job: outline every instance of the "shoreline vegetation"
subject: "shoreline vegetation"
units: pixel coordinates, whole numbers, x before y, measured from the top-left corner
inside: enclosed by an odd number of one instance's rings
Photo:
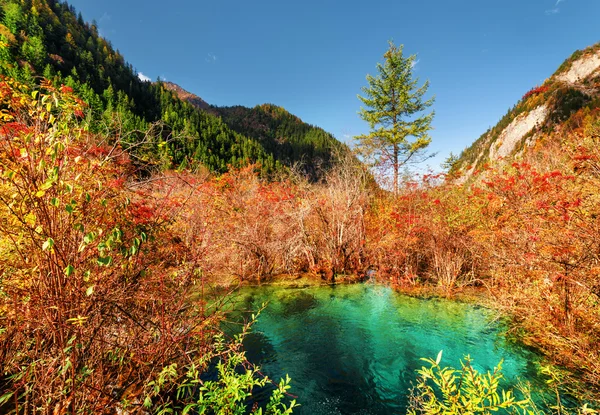
[[[545,154],[544,164],[515,163],[498,170],[488,169],[478,184],[458,185],[444,176],[425,176],[418,182],[406,182],[397,195],[378,190],[365,170],[352,159],[341,159],[321,183],[310,183],[290,173],[277,181],[261,179],[260,169],[250,166],[214,176],[202,171],[162,171],[147,177],[137,177],[135,164],[119,138],[91,132],[83,119],[86,106],[69,87],[45,81],[37,89],[8,78],[1,78],[0,90],[3,112],[0,171],[2,290],[0,348],[5,377],[1,403],[19,412],[35,407],[102,412],[119,407],[134,411],[230,406],[243,408],[256,382],[270,382],[249,368],[240,381],[236,367],[244,361],[240,337],[226,342],[218,328],[223,317],[223,301],[209,301],[205,295],[210,285],[233,277],[240,283],[266,283],[281,275],[310,275],[327,283],[344,281],[343,275],[364,275],[374,269],[377,279],[405,292],[421,295],[432,292],[455,298],[463,291],[485,292],[496,308],[513,319],[515,334],[537,348],[553,362],[570,369],[587,385],[587,401],[597,400],[598,307],[595,285],[598,204],[597,145],[600,117],[595,113],[585,117],[576,132],[564,133],[563,150]],[[287,380],[275,387],[273,402],[266,413],[290,413],[290,406],[284,402]],[[218,366],[222,383],[209,383],[202,373]],[[561,387],[576,385],[561,375]],[[237,392],[228,389],[232,384],[241,385]]]
[[[574,90],[559,83],[533,89],[503,121],[548,101],[557,111],[516,157],[486,164],[474,147],[462,159],[475,161],[466,178],[452,162],[448,173],[401,177],[401,167],[429,144],[430,114],[411,127],[417,140],[397,129],[407,125],[392,117],[392,130],[380,130],[389,139],[378,143],[377,132],[363,137],[365,149],[377,164],[393,162],[393,193],[379,187],[373,173],[334,137],[275,106],[222,109],[221,115],[201,110],[182,100],[160,83],[143,82],[130,64],[69,4],[52,0],[1,0],[0,9],[0,412],[54,414],[95,413],[215,413],[290,414],[297,402],[286,398],[290,379],[269,380],[245,360],[242,335],[229,339],[220,331],[228,298],[212,299],[206,295],[214,284],[267,283],[282,275],[312,275],[326,283],[343,282],[344,276],[376,274],[376,279],[406,293],[461,298],[481,291],[492,306],[511,319],[513,335],[538,349],[551,363],[573,371],[572,377],[549,371],[553,385],[595,404],[600,399],[600,103],[597,94],[599,78],[586,79],[587,87]],[[420,372],[421,393],[413,408],[420,414],[439,413],[434,397],[447,392],[454,401],[462,396],[446,377],[458,373],[472,384],[481,381],[467,364],[456,373],[439,367],[440,356]],[[390,117],[367,92],[365,118],[373,128]],[[417,89],[403,115],[427,108],[432,102],[421,100],[428,83]],[[252,402],[252,389],[271,384],[271,398],[261,406]],[[380,68],[410,78],[411,59]],[[434,378],[451,389],[434,392],[426,382]],[[559,400],[549,412],[565,414]],[[472,390],[464,392],[475,399],[486,399]],[[390,57],[403,50],[390,44]],[[451,413],[474,409],[452,406]],[[593,413],[587,406],[572,412]],[[498,402],[495,391],[485,396]]]

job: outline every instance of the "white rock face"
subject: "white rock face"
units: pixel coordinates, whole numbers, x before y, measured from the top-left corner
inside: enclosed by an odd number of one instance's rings
[[[585,55],[573,62],[570,68],[567,72],[562,74],[557,77],[558,80],[572,84],[574,84],[590,76],[600,68],[600,52],[593,55]]]
[[[537,125],[542,123],[546,118],[548,114],[548,109],[546,104],[539,106],[527,114],[522,114],[515,118],[501,133],[497,141],[501,145],[493,144],[490,149],[490,160],[508,156],[514,151],[515,147],[519,141]]]
[[[516,147],[521,141],[536,125],[541,124],[545,121],[550,111],[546,103],[537,107],[533,110],[526,114],[522,114],[514,119],[501,133],[495,143],[492,143],[489,149],[489,160],[493,161],[513,155]],[[555,80],[567,84],[572,87],[579,89],[589,94],[583,81],[592,77],[600,75],[600,50],[594,53],[587,53],[582,56],[573,62],[567,71],[556,76]],[[471,169],[465,169],[463,175],[457,182],[466,182],[473,174],[477,165],[486,155],[486,151],[484,148],[479,154]],[[533,146],[539,137],[537,133],[527,139],[526,146]],[[488,135],[486,141],[492,138]],[[483,147],[489,144],[485,143]],[[592,91],[596,93],[599,91]]]

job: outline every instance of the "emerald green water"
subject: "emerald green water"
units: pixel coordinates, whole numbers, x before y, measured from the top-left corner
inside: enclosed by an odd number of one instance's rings
[[[468,353],[473,359],[475,368],[480,371],[492,370],[502,358],[508,384],[516,382],[517,377],[538,383],[535,367],[536,355],[522,347],[509,343],[502,334],[498,323],[493,321],[491,312],[485,309],[451,301],[438,299],[423,300],[400,295],[385,287],[367,284],[297,289],[265,287],[244,289],[239,296],[236,308],[240,310],[257,310],[263,302],[268,301],[268,306],[261,314],[245,344],[249,360],[261,366],[263,373],[277,380],[289,373],[292,380],[292,393],[302,405],[294,414],[393,414],[405,412],[408,392],[416,375],[414,371],[422,366],[421,357],[434,357],[443,349],[443,364],[459,367],[459,360]]]

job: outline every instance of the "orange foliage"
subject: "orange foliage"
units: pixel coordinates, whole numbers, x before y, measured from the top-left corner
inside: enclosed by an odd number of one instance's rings
[[[585,381],[600,386],[600,347],[597,341],[600,336],[600,286],[598,279],[600,251],[600,115],[596,112],[588,112],[586,116],[576,115],[578,128],[552,140],[563,144],[526,154],[523,161],[486,168],[471,185],[456,185],[451,181],[433,181],[427,176],[420,184],[409,183],[398,196],[386,194],[376,198],[366,217],[366,256],[381,278],[403,289],[423,285],[433,285],[448,295],[466,285],[484,287],[499,307],[510,313],[525,330],[530,341],[560,363],[582,371]]]
[[[311,185],[300,179],[265,182],[258,175],[256,166],[234,169],[218,178],[200,174],[165,172],[140,183],[132,177],[133,164],[117,144],[95,138],[76,126],[81,103],[67,87],[55,88],[47,83],[33,101],[29,90],[9,80],[0,80],[0,202],[2,210],[0,258],[6,266],[1,307],[7,330],[0,338],[3,363],[10,373],[20,373],[20,365],[33,357],[34,346],[24,346],[35,333],[48,348],[46,357],[68,347],[72,338],[84,347],[74,355],[79,365],[101,365],[85,383],[90,395],[77,397],[82,405],[97,400],[100,410],[112,396],[111,385],[123,385],[125,381],[138,388],[167,362],[179,361],[186,352],[178,349],[182,333],[202,332],[201,337],[191,337],[185,347],[203,349],[212,326],[195,321],[183,311],[195,303],[197,315],[205,316],[204,303],[191,292],[204,289],[207,278],[221,282],[263,281],[279,274],[316,273],[331,282],[340,274],[363,275],[374,269],[379,279],[401,288],[430,284],[449,296],[465,286],[484,287],[497,304],[515,316],[539,346],[563,364],[585,368],[585,379],[600,386],[600,283],[600,115],[593,112],[577,115],[577,128],[562,140],[563,145],[542,157],[526,156],[524,161],[498,167],[485,166],[474,185],[457,185],[441,176],[426,175],[418,182],[406,183],[399,195],[371,191],[366,171],[348,160],[331,171],[323,184]],[[107,362],[101,341],[110,343],[120,362]],[[65,388],[65,383],[46,384],[47,376],[37,372],[40,388]]]
[[[170,266],[185,258],[193,260],[194,252],[174,251],[168,237],[177,237],[169,227],[178,204],[165,194],[155,200],[127,189],[124,178],[132,168],[127,157],[117,151],[105,151],[100,138],[94,137],[78,126],[74,117],[83,106],[67,87],[57,88],[46,82],[39,90],[32,91],[12,80],[2,78],[0,86],[0,261],[2,265],[0,359],[4,375],[3,392],[14,393],[11,406],[18,413],[41,411],[45,413],[115,413],[124,401],[140,400],[146,386],[167,366],[177,362],[182,369],[196,355],[211,347],[213,334],[218,330],[216,314],[205,313],[203,300],[197,293],[194,269],[186,265],[178,267],[176,274],[169,274]]]

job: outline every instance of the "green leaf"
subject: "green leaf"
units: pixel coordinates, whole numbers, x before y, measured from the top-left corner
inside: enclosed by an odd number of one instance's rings
[[[182,415],[186,415],[187,414],[193,409],[197,406],[196,405],[195,403],[192,403],[185,406],[182,412]]]
[[[105,257],[99,257],[97,260],[98,264],[101,265],[108,266],[112,264],[112,258],[111,256],[107,256]]]
[[[89,244],[93,242],[94,241],[96,236],[94,232],[91,232],[85,235],[83,240],[85,244]]]
[[[0,397],[0,406],[6,403],[14,394],[14,392],[8,392],[1,396]]]
[[[52,249],[52,248],[54,245],[54,241],[52,238],[48,238],[43,244],[42,246],[42,250],[45,250]]]
[[[150,409],[152,406],[152,401],[150,397],[148,396],[146,396],[144,400],[143,405],[144,407]]]
[[[53,181],[51,180],[47,180],[47,181],[43,183],[40,187],[40,189],[41,191],[45,191],[51,188],[53,184]]]
[[[87,288],[86,292],[86,296],[90,296],[92,295],[94,291],[95,285],[91,285],[91,286]]]
[[[68,277],[69,277],[74,273],[75,269],[72,265],[69,264],[64,270],[65,275]]]
[[[74,210],[73,206],[69,204],[68,203],[65,207],[65,210],[70,214],[72,214]]]

